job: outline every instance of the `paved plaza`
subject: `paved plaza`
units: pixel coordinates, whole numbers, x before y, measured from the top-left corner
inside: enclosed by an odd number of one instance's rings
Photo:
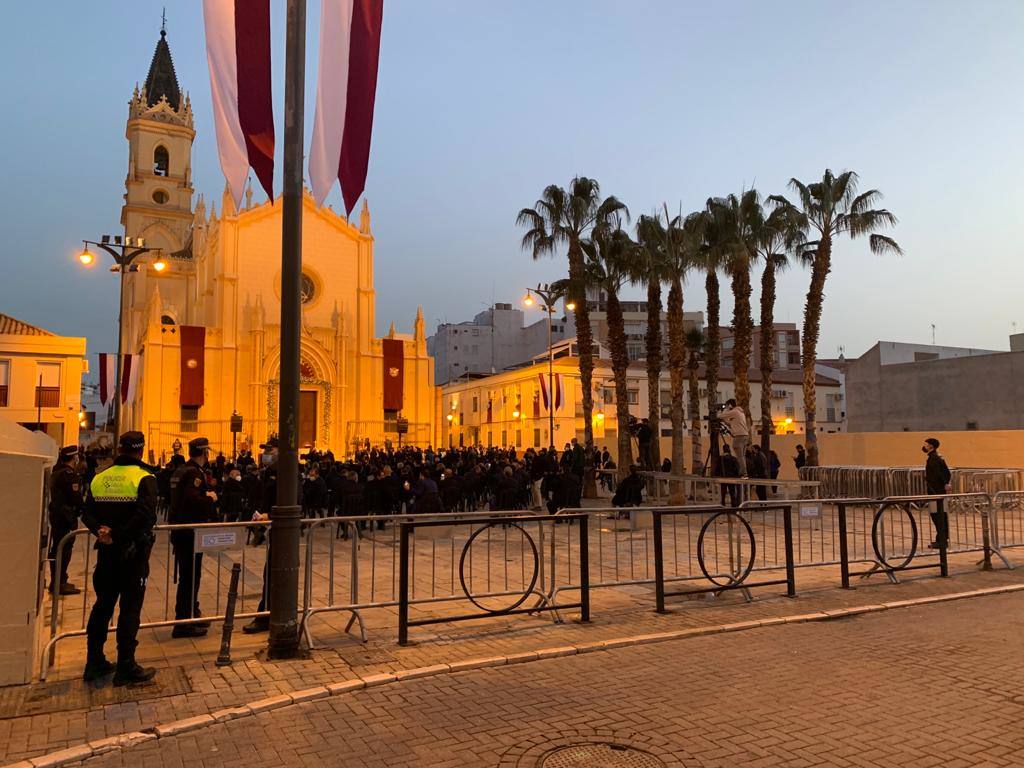
[[[592,590],[593,622],[585,625],[574,621],[574,611],[564,612],[564,623],[554,624],[547,616],[519,616],[413,628],[410,647],[396,645],[394,608],[366,610],[367,644],[343,633],[345,613],[324,613],[314,634],[319,646],[306,659],[270,664],[264,658],[265,637],[236,634],[232,667],[214,666],[219,639],[218,624],[207,638],[171,641],[168,628],[143,631],[140,658],[161,668],[161,680],[185,679],[187,689],[141,690],[126,700],[99,699],[96,705],[55,704],[58,710],[0,720],[0,762],[17,761],[123,733],[152,730],[156,726],[318,686],[444,664],[456,666],[479,659],[525,658],[542,649],[582,647],[655,633],[719,628],[738,622],[772,621],[782,617],[924,599],[982,589],[1014,589],[1024,585],[1024,570],[977,571],[975,553],[952,557],[953,579],[923,575],[894,586],[879,576],[856,581],[857,589],[839,590],[836,567],[798,568],[799,597],[790,600],[779,587],[754,590],[754,601],[747,604],[737,592],[714,599],[670,598],[668,615],[653,612],[653,589],[648,583]],[[651,659],[667,659],[662,673],[685,668],[684,659],[704,659],[698,673],[710,675],[709,658],[729,661],[721,675],[745,668],[748,674],[768,674],[790,654],[828,653],[837,675],[847,667],[846,646],[870,657],[873,642],[860,628],[874,626],[873,617],[836,622],[830,626],[856,628],[858,634],[848,640],[816,629],[806,636],[787,627],[739,633],[750,640],[724,636],[664,642],[647,648],[623,648],[589,655],[609,659],[605,664],[584,657],[530,663],[501,671],[480,670],[480,679],[508,680],[504,675],[521,674],[530,682],[535,667],[544,673],[518,695],[492,688],[494,694],[469,691],[429,701],[430,691],[478,679],[470,674],[445,674],[428,682],[401,681],[375,692],[365,691],[352,701],[381,696],[387,705],[376,713],[398,713],[410,685],[424,686],[417,707],[448,712],[455,702],[473,702],[476,695],[524,708],[518,717],[538,719],[528,727],[510,727],[500,739],[478,734],[489,750],[522,744],[540,734],[555,736],[553,715],[526,704],[542,686],[547,703],[600,736],[612,726],[597,688],[583,696],[575,681],[614,679],[621,685],[655,674]],[[901,608],[886,614],[886,648],[898,653],[902,642],[920,664],[946,664],[944,654],[928,660],[919,617],[934,609],[953,616],[967,610],[979,615],[977,631],[1013,633],[1014,622],[1007,619],[1024,595],[959,601],[946,608]],[[380,723],[369,718],[363,728],[322,729],[350,734],[331,749],[353,748],[362,757],[387,754],[411,764],[434,765],[417,761],[416,738],[395,731],[394,752],[382,752],[359,740],[382,732]],[[80,690],[81,640],[71,638],[62,647],[52,679],[64,680],[58,700]],[[453,765],[496,765],[511,754],[476,754],[453,732],[447,738]],[[748,647],[775,646],[780,657],[747,662]],[[631,712],[624,721],[635,725],[664,716],[661,703],[649,713]],[[472,708],[498,724],[509,718],[476,706]],[[642,547],[643,533],[623,531],[619,536]],[[271,724],[294,716],[291,709],[266,715]],[[219,763],[217,753],[202,753],[212,764],[229,764],[227,746]],[[236,745],[235,764],[256,763]],[[309,742],[295,754],[317,754],[321,747]],[[124,753],[125,764],[166,764],[132,761],[135,747]],[[433,725],[414,729],[427,744]],[[629,692],[625,688],[607,696],[612,704]],[[685,700],[686,685],[666,700]],[[902,628],[909,633],[906,641],[890,641]],[[167,744],[206,737],[200,731]],[[506,558],[503,550],[491,563],[495,571]],[[960,649],[974,642],[951,634]],[[559,683],[549,676],[555,667],[565,676]],[[917,679],[927,682],[928,675],[915,665]],[[1009,664],[1014,652],[1009,646],[1001,663]],[[230,726],[236,731],[258,727],[241,723]],[[154,749],[165,759],[164,738]],[[109,756],[95,758],[91,763],[116,759]],[[312,739],[313,728],[298,729]],[[637,681],[633,695],[645,690]],[[638,659],[636,671],[624,673]]]
[[[732,766],[1018,766],[1024,763],[1024,732],[1020,727],[1024,671],[1018,661],[1024,649],[1024,594],[1009,594],[862,616],[834,622],[794,624],[445,675],[360,691],[272,711],[90,759],[87,766],[275,766],[279,765],[412,766],[539,766],[553,746],[607,743],[636,749],[658,760],[643,765],[719,767]],[[568,765],[626,765],[630,763],[564,763]]]

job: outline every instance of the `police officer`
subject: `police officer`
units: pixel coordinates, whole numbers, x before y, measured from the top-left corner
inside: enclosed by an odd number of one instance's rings
[[[117,456],[112,466],[96,475],[91,484],[83,521],[96,538],[97,560],[93,578],[96,600],[87,623],[87,660],[83,678],[90,682],[115,670],[114,666],[105,658],[104,647],[115,606],[120,601],[116,633],[117,663],[113,681],[115,686],[150,681],[156,673],[155,669],[138,665],[135,660],[136,641],[149,571],[149,558],[154,539],[153,528],[156,522],[157,490],[155,478],[146,470],[142,460],[144,437],[140,432],[132,431],[121,435]]]
[[[51,540],[49,549],[51,590],[58,589],[60,595],[71,595],[80,593],[79,589],[68,581],[67,569],[70,561],[74,542],[74,537],[68,541],[62,552],[58,553],[57,548],[63,537],[77,528],[79,517],[83,510],[83,484],[76,467],[79,447],[73,445],[60,449],[58,463],[51,476],[48,514]],[[57,557],[60,557],[58,577]]]
[[[189,460],[176,472],[177,482],[171,482],[174,487],[169,522],[173,524],[200,524],[214,521],[214,506],[218,496],[207,487],[206,470],[210,446],[207,438],[201,437],[189,442]],[[202,553],[196,553],[194,547],[194,529],[181,529],[170,532],[178,579],[175,606],[175,619],[194,619],[201,616],[198,600],[202,568]],[[209,622],[195,622],[187,624],[177,624],[172,631],[172,638],[197,637],[207,634]]]

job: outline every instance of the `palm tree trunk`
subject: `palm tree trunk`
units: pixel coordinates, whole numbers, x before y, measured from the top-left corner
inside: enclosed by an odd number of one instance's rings
[[[734,271],[732,277],[732,288],[734,296],[733,328],[734,334],[733,364],[735,396],[738,404],[750,419],[750,400],[749,367],[752,342],[752,318],[750,304],[751,288],[749,276],[749,262],[744,258]]]
[[[705,356],[707,396],[709,411],[718,405],[718,378],[721,348],[720,333],[720,287],[716,270],[709,270],[706,277],[707,311],[707,334]]]
[[[769,254],[766,258],[761,282],[760,317],[761,332],[759,350],[761,378],[761,395],[760,399],[761,417],[761,446],[766,456],[770,450],[773,422],[771,409],[775,344],[774,335],[774,305],[776,298],[775,264]]]
[[[662,361],[661,312],[662,308],[660,279],[650,278],[647,285],[647,326],[645,339],[648,392],[648,420],[654,434],[651,446],[651,458],[656,471],[661,462],[660,451],[661,420],[660,399],[660,377]]]
[[[617,462],[617,474],[620,480],[626,477],[629,467],[633,462],[631,442],[631,433],[629,429],[629,408],[627,382],[627,373],[629,361],[621,307],[616,291],[609,286],[607,297],[608,334],[616,398],[617,444],[618,451]]]
[[[583,271],[583,253],[578,242],[571,243],[568,250],[569,278],[575,294],[572,298],[575,303],[575,318],[578,348],[584,430],[584,464],[583,493],[585,498],[597,498],[596,482],[593,471],[593,427],[592,423],[593,405],[593,336],[589,318]],[[570,423],[574,423],[574,417]]]
[[[805,419],[805,438],[807,457],[806,466],[819,466],[816,420],[816,392],[815,379],[816,349],[819,336],[826,278],[830,270],[831,236],[826,232],[821,238],[812,266],[811,281],[806,300],[802,344],[803,387]]]
[[[699,399],[699,358],[697,349],[690,350],[688,367],[689,371],[689,391],[690,429],[692,453],[692,474],[699,474],[702,466],[701,421]]]
[[[684,471],[684,437],[683,390],[685,359],[685,339],[682,280],[678,277],[672,279],[667,303],[668,317],[668,343],[671,401],[672,444],[672,474],[681,475]],[[671,502],[677,503],[681,502],[682,483],[673,483]]]

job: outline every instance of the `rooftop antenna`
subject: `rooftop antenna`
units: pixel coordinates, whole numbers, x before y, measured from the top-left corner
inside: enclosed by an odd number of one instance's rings
[[[935,337],[936,327],[935,323],[931,324],[932,336],[932,345],[935,346],[936,342]]]

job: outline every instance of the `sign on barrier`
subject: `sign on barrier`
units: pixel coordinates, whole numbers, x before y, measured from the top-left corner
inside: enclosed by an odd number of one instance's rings
[[[195,551],[210,552],[224,551],[236,548],[240,540],[238,528],[197,528],[195,532]]]
[[[801,503],[799,509],[799,516],[802,518],[820,518],[821,514],[821,504],[811,504]]]

